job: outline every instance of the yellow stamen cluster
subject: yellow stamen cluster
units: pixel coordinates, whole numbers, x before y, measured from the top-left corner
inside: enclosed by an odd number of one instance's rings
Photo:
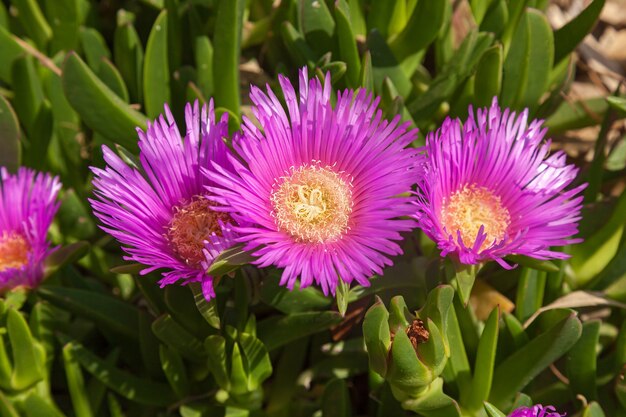
[[[19,268],[25,265],[28,261],[28,256],[30,249],[29,245],[25,238],[19,234],[13,234],[15,233],[7,234],[5,231],[0,238],[0,272],[10,268]]]
[[[451,195],[448,199],[444,199],[441,211],[441,221],[448,233],[452,234],[455,241],[459,230],[464,245],[468,247],[473,246],[481,226],[484,226],[485,240],[479,249],[482,250],[503,239],[510,224],[510,215],[507,209],[502,204],[500,197],[496,195],[486,188],[473,184],[464,186]]]
[[[316,243],[332,242],[338,240],[349,227],[349,221],[353,206],[352,195],[352,184],[345,181],[330,167],[322,167],[318,165],[305,165],[296,169],[294,168],[289,176],[282,177],[275,186],[271,196],[273,208],[272,214],[276,221],[278,228],[288,233],[298,241]]]
[[[191,202],[175,207],[175,212],[167,228],[167,232],[166,237],[177,256],[186,263],[191,266],[198,267],[204,259],[203,251],[204,243],[213,232],[219,236],[223,235],[218,221],[220,220],[225,224],[231,221],[230,217],[227,213],[215,211],[210,208],[212,203],[206,199],[201,197],[196,197]]]

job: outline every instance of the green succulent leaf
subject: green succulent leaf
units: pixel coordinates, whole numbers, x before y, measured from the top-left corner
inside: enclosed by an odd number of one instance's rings
[[[579,338],[582,330],[582,324],[573,312],[566,317],[519,349],[499,364],[495,370],[490,397],[490,402],[499,407],[505,406],[511,402],[516,392],[518,392],[540,372],[568,351],[576,342]]]
[[[137,149],[137,136],[135,128],[146,129],[146,117],[130,107],[100,80],[75,53],[69,53],[63,67],[63,87],[68,101],[89,127],[106,137],[119,143],[123,146],[133,151]]]
[[[170,385],[179,398],[183,398],[189,394],[190,386],[185,366],[181,357],[176,351],[162,344],[158,346],[162,369],[165,374]]]
[[[143,68],[143,86],[145,107],[147,115],[151,118],[156,118],[163,112],[164,104],[170,103],[170,74],[168,52],[168,23],[169,19],[167,10],[162,10],[153,26],[148,39],[145,56],[145,62]]]
[[[597,399],[597,388],[596,384],[597,362],[596,347],[599,341],[601,321],[595,320],[586,322],[583,324],[581,337],[572,348],[567,355],[567,374],[570,382],[570,386],[573,394],[580,394],[589,400]]]
[[[389,314],[381,299],[377,298],[375,303],[368,310],[363,321],[363,336],[368,352],[370,368],[382,376],[385,376],[387,372],[387,359],[391,341],[390,330],[388,321],[389,319]]]
[[[361,68],[361,64],[350,20],[349,14],[346,14],[346,11],[336,3],[334,12],[335,16],[337,35],[339,46],[340,56],[346,62],[347,77],[350,87],[357,88],[359,85]]]
[[[333,379],[327,383],[322,396],[322,415],[325,417],[348,417],[352,416],[350,397],[346,382],[342,379]]]
[[[207,353],[202,343],[179,324],[169,315],[166,314],[153,321],[152,328],[157,338],[171,348],[178,351],[183,357],[191,361],[200,363],[206,361]]]
[[[272,373],[272,366],[268,352],[264,344],[253,335],[246,333],[242,333],[240,337],[239,344],[243,353],[247,367],[247,388],[249,391],[253,391],[259,388],[264,380],[265,381]]]
[[[10,308],[7,313],[7,328],[11,347],[13,355],[13,370],[10,382],[11,388],[15,390],[22,390],[34,384],[42,379],[45,373],[44,369],[45,355],[43,347],[35,342],[27,323],[21,314],[14,309]]]
[[[499,410],[494,406],[488,402],[484,402],[484,408],[486,411],[489,417],[506,417],[506,415]]]
[[[89,417],[94,416],[87,393],[85,389],[85,384],[82,372],[79,364],[73,356],[72,353],[72,344],[68,344],[63,347],[63,359],[65,372],[69,391],[74,411],[77,416],[82,416]]]
[[[230,379],[228,375],[226,349],[226,341],[223,336],[215,335],[211,335],[204,341],[204,345],[207,352],[208,364],[210,370],[218,385],[223,389],[228,391],[230,388]]]
[[[21,152],[20,145],[20,134],[19,123],[16,115],[10,104],[4,97],[0,96],[0,165],[5,167],[9,170],[15,172],[19,164]],[[3,30],[0,27],[0,32]]]
[[[305,312],[313,310],[323,310],[329,307],[331,303],[331,299],[325,296],[316,288],[312,286],[305,288],[300,288],[298,283],[292,291],[280,285],[280,276],[273,274],[264,279],[261,285],[260,297],[262,301],[282,312],[286,314]]]
[[[37,119],[44,100],[44,94],[42,82],[38,75],[36,62],[31,56],[25,55],[15,60],[12,65],[11,70],[11,81],[14,89],[21,92],[13,98],[13,104],[15,111],[25,128],[28,137],[33,135],[35,128]]]
[[[145,405],[160,406],[165,406],[174,402],[176,398],[173,392],[167,385],[138,377],[127,372],[114,367],[85,348],[80,344],[76,342],[72,342],[65,347],[76,360],[93,376],[98,379],[110,389],[128,399]]]
[[[35,43],[39,49],[45,50],[45,48],[52,37],[52,30],[45,18],[37,0],[12,0],[13,5],[18,9],[18,17],[23,26],[26,30],[28,35]]]
[[[219,0],[217,11],[215,33],[213,41],[214,50],[213,69],[214,79],[220,81],[214,84],[214,95],[216,106],[224,107],[239,116],[240,112],[239,67],[239,61],[243,20],[243,14],[246,2],[242,0]]]
[[[206,273],[215,277],[219,277],[230,273],[251,262],[255,259],[249,252],[243,250],[243,245],[236,245],[220,253],[213,261]]]
[[[500,43],[489,48],[484,54],[477,65],[474,80],[475,103],[476,107],[486,107],[490,105],[493,98],[499,95],[502,87],[503,69],[503,48]],[[479,1],[481,4],[486,2]]]
[[[576,47],[593,28],[605,4],[605,0],[594,0],[577,16],[554,33],[554,41],[555,45],[554,52],[554,62],[558,63],[576,48]]]
[[[427,386],[433,381],[434,377],[432,372],[418,357],[416,351],[404,330],[396,333],[391,345],[391,359],[389,363],[389,367],[387,379],[393,388],[401,391],[408,396],[417,396],[423,388]]]
[[[26,417],[39,417],[43,416],[50,417],[66,417],[54,404],[52,404],[35,391],[31,391],[24,400],[22,406]]]
[[[269,352],[270,351],[303,337],[322,331],[341,322],[342,318],[338,312],[325,311],[323,312],[307,312],[290,314],[282,317],[274,316],[263,320],[258,323],[257,332],[259,338],[265,345]]]
[[[474,369],[471,394],[467,400],[467,409],[480,410],[489,396],[492,386],[494,368],[497,351],[499,324],[499,308],[495,307],[486,322],[479,342]]]
[[[134,102],[143,102],[143,86],[142,81],[144,54],[143,46],[136,31],[129,18],[125,17],[130,14],[126,11],[120,10],[118,13],[118,25],[115,31],[114,38],[114,60],[119,72],[124,80],[125,85],[128,87],[130,99]]]
[[[419,1],[413,11],[410,18],[403,31],[390,41],[390,45],[396,57],[401,61],[409,56],[418,52],[425,48],[436,38],[443,23],[445,13],[446,0],[434,0],[430,1]]]

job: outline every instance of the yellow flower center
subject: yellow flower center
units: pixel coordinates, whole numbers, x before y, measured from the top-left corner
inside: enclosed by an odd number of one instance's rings
[[[322,167],[315,165],[311,165],[292,170],[291,175],[282,178],[282,183],[274,188],[271,197],[273,208],[273,214],[279,229],[288,233],[298,241],[316,243],[332,242],[340,239],[347,229],[352,209],[352,184],[346,182],[334,171],[329,167]]]
[[[205,258],[203,253],[204,243],[213,232],[219,236],[223,235],[218,221],[221,220],[224,224],[232,221],[228,213],[215,211],[210,208],[211,202],[205,198],[199,197],[195,197],[191,202],[175,207],[175,212],[167,228],[167,232],[166,236],[172,248],[178,257],[189,265],[197,268]]]
[[[486,238],[479,249],[482,250],[503,239],[510,224],[510,215],[508,211],[502,204],[500,197],[494,194],[486,188],[473,184],[464,186],[451,195],[449,199],[444,199],[441,211],[441,223],[456,241],[458,230],[465,246],[472,247],[476,240],[479,230],[483,225]]]
[[[30,250],[29,245],[23,236],[13,233],[7,234],[5,231],[0,238],[0,272],[10,268],[19,268],[25,265],[28,261],[28,254]]]

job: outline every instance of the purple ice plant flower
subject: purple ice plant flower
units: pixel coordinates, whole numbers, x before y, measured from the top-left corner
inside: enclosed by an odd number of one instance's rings
[[[285,76],[278,76],[286,109],[268,86],[266,93],[253,85],[251,89],[252,111],[257,121],[244,118],[242,134],[233,138],[233,146],[242,160],[231,159],[235,170],[230,173],[215,164],[205,174],[218,185],[209,189],[216,195],[213,199],[227,210],[233,218],[248,222],[247,226],[233,227],[240,235],[238,240],[257,257],[255,263],[263,268],[272,265],[284,269],[280,283],[292,290],[299,276],[301,289],[315,283],[326,293],[334,293],[340,279],[347,284],[355,281],[367,287],[371,274],[381,274],[384,266],[393,264],[389,258],[402,252],[398,243],[402,238],[400,232],[412,230],[416,221],[407,217],[414,211],[410,192],[415,176],[416,166],[422,159],[417,149],[406,147],[416,138],[417,130],[408,128],[408,123],[401,123],[399,115],[390,121],[383,120],[381,111],[377,109],[379,100],[364,90],[337,92],[336,105],[332,105],[330,76],[326,75],[323,85],[317,78],[309,79],[306,68],[299,72],[299,94]]]
[[[44,261],[56,248],[51,248],[47,236],[48,230],[59,207],[57,195],[61,188],[61,184],[58,178],[46,173],[39,173],[27,168],[19,168],[17,174],[13,175],[8,172],[6,168],[0,167],[0,293],[18,287],[32,288],[38,285],[44,274]]]
[[[515,410],[507,417],[563,417],[567,414],[561,414],[557,412],[553,406],[535,405],[531,407],[522,407]]]
[[[103,224],[102,229],[120,241],[127,254],[124,258],[148,266],[141,271],[142,275],[163,268],[161,286],[177,283],[200,282],[204,296],[208,299],[215,297],[213,278],[205,272],[218,254],[233,245],[235,235],[231,227],[231,218],[227,213],[213,210],[213,204],[206,197],[206,187],[214,184],[201,171],[201,167],[209,167],[211,163],[223,170],[232,168],[226,157],[228,150],[223,140],[228,134],[227,113],[216,123],[212,100],[209,106],[199,107],[198,102],[185,108],[186,133],[183,139],[167,105],[164,114],[148,126],[146,133],[138,128],[140,156],[140,166],[130,167],[108,147],[103,146],[104,159],[107,165],[104,169],[92,167],[95,176],[93,181],[95,198],[90,200],[94,213]]]
[[[426,136],[428,160],[424,165],[424,175],[418,178],[417,192],[418,196],[416,219],[426,234],[437,243],[442,256],[449,255],[464,264],[478,264],[492,259],[507,268],[511,268],[502,258],[513,253],[539,259],[568,258],[566,254],[554,251],[549,248],[580,242],[572,237],[577,231],[582,201],[580,194],[586,184],[566,189],[576,177],[577,167],[566,164],[566,154],[561,151],[550,154],[550,141],[543,141],[548,128],[542,128],[542,120],[534,120],[527,126],[528,109],[517,115],[508,109],[502,111],[495,98],[490,108],[478,110],[475,116],[472,107],[465,123],[448,118],[439,130]]]

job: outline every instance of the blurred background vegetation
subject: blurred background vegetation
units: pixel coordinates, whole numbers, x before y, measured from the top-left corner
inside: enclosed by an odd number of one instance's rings
[[[379,369],[365,351],[361,323],[376,294],[391,311],[390,324],[404,323],[397,307],[406,304],[411,312],[425,305],[428,292],[445,279],[446,270],[432,244],[418,231],[407,237],[404,255],[368,288],[353,287],[338,301],[350,304],[343,318],[334,302],[313,288],[291,293],[278,285],[278,271],[238,268],[236,256],[226,262],[236,271],[222,278],[216,302],[206,303],[197,287],[157,288],[158,273],[139,277],[136,265],[123,265],[118,245],[98,229],[85,199],[91,195],[89,165],[102,166],[100,144],[113,147],[132,165],[137,153],[136,127],[143,128],[169,104],[181,127],[185,102],[214,98],[219,113],[229,112],[233,132],[248,111],[249,83],[274,85],[279,72],[293,78],[303,65],[322,78],[330,73],[334,89],[365,87],[379,95],[385,116],[400,114],[422,131],[416,145],[447,116],[466,117],[468,105],[485,106],[497,95],[501,104],[546,120],[550,135],[582,169],[579,182],[588,181],[581,232],[586,243],[565,249],[574,255],[569,262],[527,262],[511,272],[489,264],[481,273],[468,309],[442,291],[426,305],[449,313],[446,337],[452,364],[442,371],[445,392],[458,401],[465,416],[497,416],[515,405],[545,402],[582,417],[626,417],[626,327],[623,308],[626,301],[626,218],[624,117],[626,108],[621,89],[626,59],[626,5],[618,0],[143,0],[3,0],[0,4],[0,166],[28,166],[60,175],[63,183],[62,205],[52,231],[54,243],[65,246],[49,263],[46,283],[35,292],[14,291],[0,301],[0,416],[269,416],[274,417],[375,415],[383,417],[410,415],[400,407],[402,400],[375,371]],[[384,312],[378,303],[370,322],[382,327]],[[495,405],[484,411],[483,399]]]

